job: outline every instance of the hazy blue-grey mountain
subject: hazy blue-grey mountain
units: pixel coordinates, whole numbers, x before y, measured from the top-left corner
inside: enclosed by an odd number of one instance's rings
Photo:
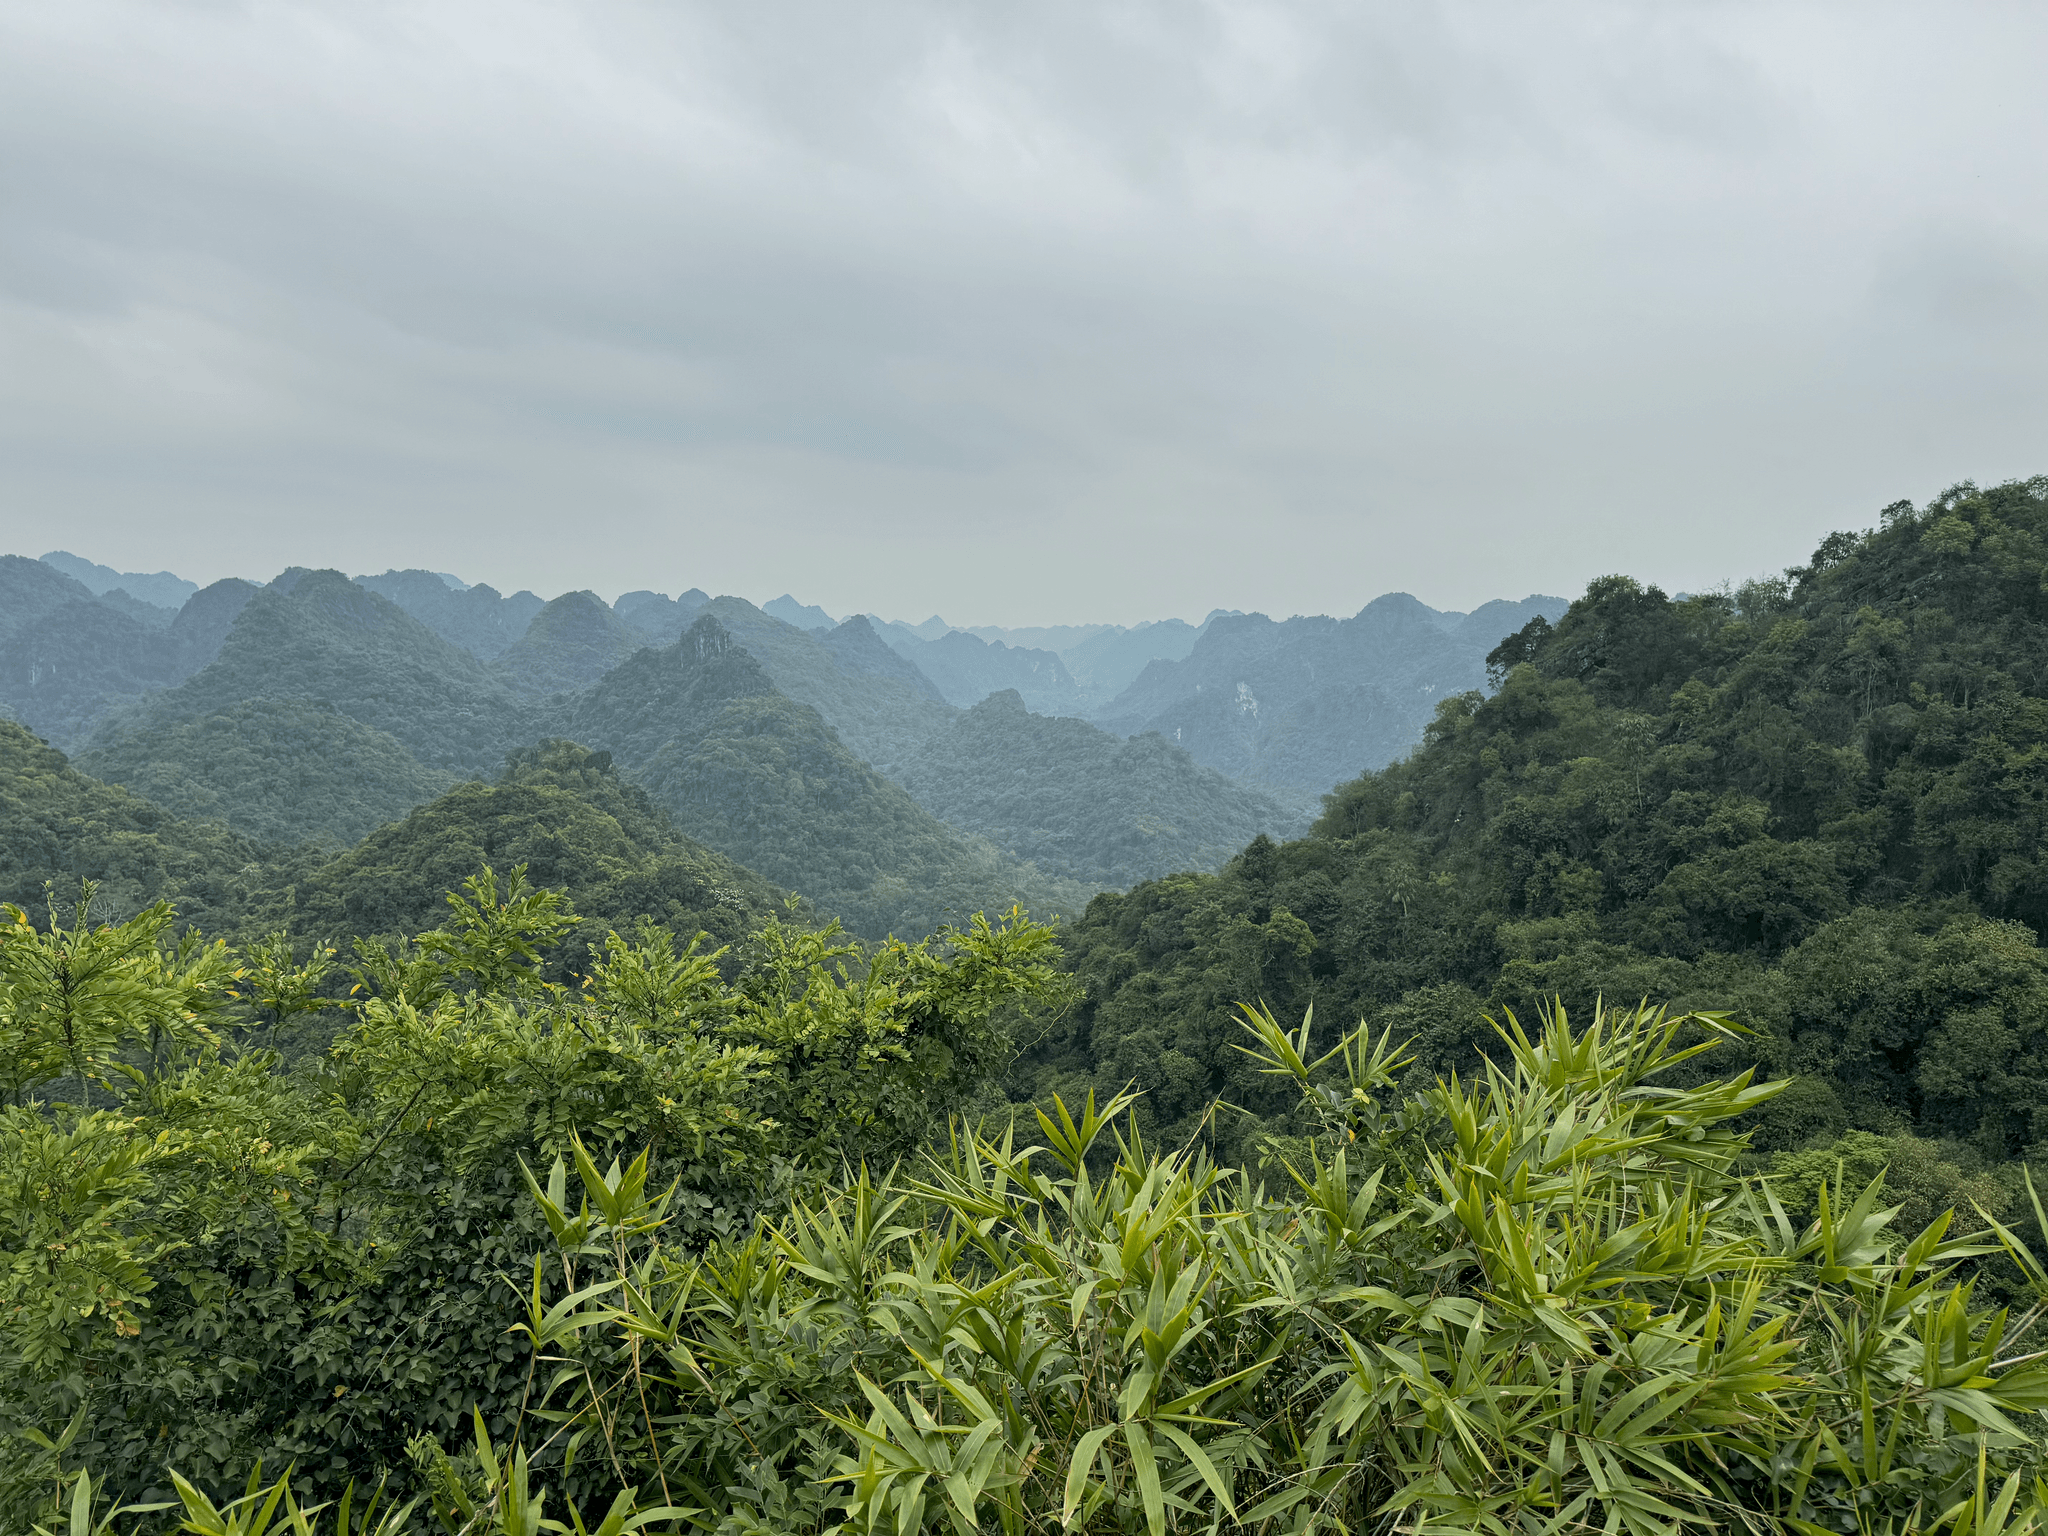
[[[1014,648],[1047,650],[1062,653],[1105,631],[1118,630],[1123,626],[1105,624],[1034,626],[1012,628],[985,625],[959,626],[962,631],[992,643],[999,642]],[[936,635],[921,637],[936,639]]]
[[[990,642],[967,630],[953,630],[932,641],[920,640],[898,629],[887,638],[888,646],[931,680],[948,703],[970,708],[998,691],[1015,690],[1029,710],[1049,716],[1082,713],[1083,697],[1071,674],[1054,651],[1012,647],[1000,641]]]
[[[762,611],[776,618],[805,630],[830,630],[840,623],[819,607],[800,603],[790,594],[786,593],[760,606]]]
[[[879,648],[889,652],[888,669],[856,661],[845,636],[837,648],[826,643],[826,635],[798,628],[773,617],[741,599],[723,595],[705,609],[760,664],[775,687],[790,698],[815,709],[856,757],[892,778],[921,751],[920,744],[946,725],[955,713],[928,678],[883,644]]]
[[[657,645],[673,644],[711,598],[700,589],[693,588],[674,598],[647,589],[622,594],[612,606],[618,615],[646,635],[648,642]]]
[[[46,561],[0,556],[0,710],[62,748],[76,746],[114,703],[172,685],[210,658],[195,623],[181,623],[181,615],[139,601],[118,587],[98,595]]]
[[[878,634],[868,618],[856,614],[834,629],[822,633],[820,640],[840,674],[851,677],[881,677],[897,679],[924,698],[943,701],[946,695],[917,664],[894,649]]]
[[[379,576],[357,576],[357,584],[392,602],[433,631],[481,661],[493,661],[516,643],[545,604],[535,593],[523,590],[507,598],[486,583],[467,587],[453,586],[443,574],[417,569],[387,571]]]
[[[1064,651],[1063,659],[1094,707],[1099,709],[1128,687],[1153,660],[1183,660],[1192,650],[1204,626],[1191,625],[1180,619],[1166,619],[1129,628],[1107,627]]]
[[[0,631],[19,633],[69,602],[94,599],[96,594],[75,579],[64,574],[45,562],[14,555],[0,556]]]
[[[197,589],[197,584],[167,571],[151,573],[123,573],[59,549],[43,555],[41,561],[77,581],[96,596],[120,589],[136,601],[175,613]]]
[[[232,578],[212,585],[175,613],[138,601],[118,587],[97,595],[45,561],[0,556],[0,709],[58,746],[69,749],[81,743],[111,707],[184,680],[212,660],[236,612],[254,586]]]
[[[114,588],[97,595],[101,604],[120,612],[147,631],[161,633],[169,630],[180,610],[163,607],[136,599],[122,588]]]
[[[1518,603],[1493,602],[1445,627],[1436,612],[1405,593],[1377,598],[1352,618],[1296,617],[1278,623],[1261,614],[1214,617],[1184,660],[1155,660],[1095,719],[1119,735],[1154,730],[1183,746],[1198,760],[1231,777],[1299,793],[1320,794],[1337,783],[1405,756],[1416,745],[1442,697],[1486,686],[1484,656],[1505,636],[1536,615],[1560,616],[1568,605],[1563,599],[1533,596]]]
[[[588,687],[649,642],[646,635],[589,591],[576,591],[551,600],[533,617],[524,634],[492,663],[492,670],[520,695],[531,698]]]

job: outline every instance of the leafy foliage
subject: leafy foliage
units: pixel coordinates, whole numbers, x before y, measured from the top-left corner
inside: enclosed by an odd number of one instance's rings
[[[474,1451],[422,1446],[430,1497],[449,1529],[526,1530],[549,1499],[702,1532],[1169,1530],[1783,1532],[2036,1531],[2045,1509],[2038,1414],[2048,1403],[2048,1371],[2023,1338],[2033,1321],[1979,1305],[1958,1268],[2000,1243],[2038,1279],[2048,1274],[2004,1229],[1953,1237],[1946,1212],[1916,1234],[1895,1234],[1878,1185],[1823,1184],[1813,1220],[1795,1224],[1768,1185],[1740,1177],[1738,1119],[1783,1087],[1738,1077],[1660,1084],[1736,1034],[1718,1017],[1600,1011],[1578,1029],[1557,1009],[1532,1036],[1506,1019],[1501,1066],[1403,1098],[1396,1043],[1355,1032],[1318,1060],[1267,1012],[1247,1015],[1247,1060],[1300,1092],[1318,1130],[1278,1196],[1189,1149],[1157,1153],[1118,1120],[1128,1101],[1038,1113],[1036,1142],[960,1133],[910,1175],[858,1175],[698,1254],[673,1242],[673,1192],[658,1188],[649,1155],[605,1167],[576,1141],[528,1189],[548,1225],[519,1324],[530,1367],[508,1447],[477,1424]]]
[[[664,1170],[672,1234],[693,1245],[748,1226],[757,1211],[847,1159],[885,1157],[914,1142],[996,1074],[1019,1012],[1061,991],[1050,934],[1016,917],[869,953],[827,929],[771,923],[734,967],[704,933],[683,944],[658,927],[602,935],[576,987],[549,980],[551,957],[580,921],[565,894],[486,867],[446,900],[442,925],[361,952],[340,1030],[288,1068],[272,1045],[319,1004],[330,958],[272,934],[239,965],[225,948],[172,939],[172,913],[157,906],[123,924],[35,924],[13,911],[0,942],[0,1048],[21,1102],[0,1113],[0,1222],[9,1237],[0,1312],[0,1427],[44,1449],[0,1474],[0,1520],[17,1529],[89,1460],[98,1492],[125,1500],[182,1497],[192,1520],[255,1519],[262,1504],[221,1502],[257,1465],[295,1462],[294,1487],[319,1499],[352,1479],[415,1478],[407,1442],[447,1443],[481,1410],[494,1433],[516,1432],[527,1363],[506,1340],[520,1284],[546,1231],[521,1168],[574,1147],[636,1146]]]

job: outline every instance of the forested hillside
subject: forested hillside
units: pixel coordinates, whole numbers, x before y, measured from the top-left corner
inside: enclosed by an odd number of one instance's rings
[[[197,717],[156,716],[145,727],[108,732],[76,757],[82,771],[127,788],[177,817],[221,822],[255,838],[283,842],[345,843],[356,839],[451,787],[461,776],[447,769],[426,766],[395,737],[339,711],[324,699],[260,696],[223,705]]]
[[[775,602],[791,623],[739,599],[636,591],[609,605],[587,591],[543,601],[415,568],[356,578],[292,569],[261,588],[232,578],[192,594],[175,613],[105,584],[121,573],[73,560],[103,591],[96,593],[45,562],[9,557],[0,580],[17,633],[0,672],[0,709],[70,751],[91,774],[129,787],[178,817],[219,820],[252,837],[339,847],[407,813],[465,777],[494,775],[511,752],[549,735],[574,735],[583,699],[643,648],[674,645],[697,615],[712,613],[762,665],[778,694],[816,711],[839,744],[946,828],[906,840],[900,868],[878,847],[878,879],[928,885],[933,846],[966,860],[943,879],[947,902],[1003,867],[1043,862],[1041,877],[997,878],[1002,893],[1029,889],[1072,906],[1086,891],[1185,868],[1212,868],[1253,835],[1292,836],[1309,822],[1320,787],[1402,746],[1401,731],[1420,732],[1416,710],[1386,712],[1378,692],[1338,686],[1295,701],[1281,740],[1248,756],[1181,720],[1152,743],[1135,714],[1109,732],[1068,723],[1135,667],[1188,653],[1223,613],[1198,628],[1179,623],[976,631],[831,619],[788,596]],[[770,860],[779,878],[811,891],[851,890],[839,858],[793,837],[780,855],[730,835],[741,821],[815,822],[816,810],[723,805],[696,794],[704,837]],[[1027,706],[964,717],[960,705],[1013,691]],[[726,779],[731,794],[791,791],[797,779]],[[1247,671],[1241,646],[1196,657],[1210,670]],[[1182,750],[1190,742],[1223,765],[1208,771]],[[1285,767],[1305,733],[1311,767]],[[1322,620],[1269,627],[1285,638]],[[866,907],[858,923],[887,922]]]
[[[1087,723],[986,704],[964,713],[946,702],[912,660],[891,649],[862,615],[822,634],[799,631],[736,599],[720,598],[707,608],[761,664],[781,692],[815,709],[854,753],[906,789],[930,812],[958,830],[989,839],[1008,854],[1099,888],[1190,865],[1208,865],[1261,830],[1286,832],[1304,825],[1307,817],[1254,788],[1230,783],[1164,741],[1132,746]]]
[[[563,928],[541,954],[542,974],[567,981],[606,932],[650,921],[682,935],[705,931],[720,945],[738,944],[781,910],[785,894],[751,870],[677,832],[671,819],[640,789],[622,780],[608,755],[561,740],[520,751],[494,781],[465,783],[300,877],[285,921],[294,933],[311,942],[346,935],[406,935],[437,926],[446,914],[445,895],[481,866],[524,867],[532,885],[564,892],[580,920]]]
[[[101,783],[71,766],[65,757],[19,725],[0,720],[0,901],[44,912],[46,884],[55,884],[59,903],[75,898],[81,878],[99,882],[106,911],[126,915],[160,899],[174,899],[188,920],[214,932],[233,927],[261,896],[266,849],[216,822],[187,822],[118,786]]]
[[[1787,1147],[1853,1130],[1933,1139],[1952,1170],[2001,1163],[2048,1139],[2048,960],[2036,940],[2048,912],[2040,823],[2048,796],[2048,480],[1892,506],[1871,534],[1837,534],[1787,577],[1678,601],[1621,576],[1598,580],[1554,625],[1537,617],[1491,655],[1500,690],[1443,699],[1418,753],[1335,793],[1312,835],[1294,843],[1254,842],[1217,876],[1185,875],[1098,898],[1067,939],[1088,999],[1021,1075],[1019,1092],[1139,1083],[1164,1134],[1186,1135],[1218,1093],[1255,1108],[1271,1095],[1228,1046],[1234,1004],[1264,997],[1284,1016],[1315,1004],[1319,1020],[1371,1019],[1418,1040],[1418,1072],[1469,1071],[1494,1040],[1481,1012],[1642,998],[1727,1011],[1766,1032],[1756,1049],[1766,1069],[1802,1075],[1760,1126],[1761,1145]]]
[[[863,935],[926,931],[985,907],[1021,903],[1039,912],[1078,911],[1094,888],[1043,874],[934,819],[897,785],[851,754],[816,711],[779,691],[763,665],[708,612],[672,648],[642,651],[575,702],[564,723],[567,736],[612,753],[624,771],[697,838],[809,897]]]
[[[1166,870],[1214,868],[1262,831],[1287,827],[1294,819],[1275,802],[1200,765],[1154,733],[1122,740],[1075,719],[1035,715],[1015,691],[1003,691],[947,721],[898,769],[902,783],[916,799],[952,825],[974,828],[1044,870],[1098,886],[1122,887]]]
[[[587,590],[556,597],[535,614],[520,638],[498,656],[492,669],[517,693],[530,698],[585,689],[648,643],[649,638]]]
[[[457,772],[493,769],[511,750],[535,737],[535,719],[485,665],[390,602],[336,572],[292,570],[254,595],[236,618],[214,660],[188,680],[105,721],[92,742],[98,748],[144,732],[157,734],[253,700],[293,698],[324,702],[362,725],[388,736],[425,765]]]

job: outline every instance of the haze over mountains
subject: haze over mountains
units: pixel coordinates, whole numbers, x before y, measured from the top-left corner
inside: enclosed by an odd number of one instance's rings
[[[763,606],[701,592],[510,594],[420,569],[357,577],[293,568],[263,585],[228,579],[202,590],[166,572],[134,577],[59,552],[41,560],[0,556],[0,710],[73,757],[80,772],[126,787],[170,814],[272,843],[353,843],[552,738],[571,742],[648,795],[682,835],[871,934],[926,928],[996,902],[1074,913],[1096,892],[1175,870],[1215,868],[1259,833],[1296,834],[1332,785],[1406,755],[1442,697],[1484,685],[1486,653],[1535,614],[1561,615],[1561,598],[1492,603],[1470,615],[1438,613],[1402,594],[1377,599],[1348,620],[1214,612],[1200,623],[975,630],[854,615],[841,621],[787,594]]]

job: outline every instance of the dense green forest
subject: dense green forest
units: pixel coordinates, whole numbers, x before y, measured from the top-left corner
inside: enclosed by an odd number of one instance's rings
[[[1256,1108],[1268,1101],[1231,1045],[1233,1005],[1249,997],[1335,1021],[1363,1017],[1417,1039],[1417,1074],[1472,1070],[1492,1036],[1481,1015],[1559,995],[1572,1007],[1636,998],[1730,1012],[1764,1031],[1753,1059],[1799,1084],[1758,1119],[1760,1146],[1783,1148],[1848,1131],[1934,1143],[1922,1158],[1958,1178],[2011,1163],[2048,1138],[2048,960],[2036,943],[2048,906],[2041,842],[2048,729],[2048,482],[2037,481],[1889,508],[1873,533],[1832,535],[1804,568],[1728,591],[1675,600],[1620,576],[1597,580],[1554,627],[1539,616],[1493,652],[1497,691],[1448,698],[1412,758],[1340,788],[1307,839],[1250,844],[1221,874],[1179,876],[1099,898],[1066,938],[1087,1002],[1033,1051],[1023,1077],[1030,1093],[1144,1086],[1142,1115],[1176,1141],[1201,1123],[1228,1148],[1243,1147],[1256,1122],[1206,1119],[1216,1095]]]
[[[405,667],[448,641],[381,596],[318,573],[245,600],[262,636],[361,653],[390,663],[381,692],[339,678],[327,713],[456,781],[349,845],[305,839],[254,761],[298,727],[206,676],[247,642],[145,701],[170,755],[224,754],[270,820],[232,831],[190,781],[138,754],[166,806],[94,778],[22,728],[0,722],[0,1220],[8,1234],[0,1339],[0,1529],[384,1532],[1022,1532],[2036,1532],[2048,1512],[2047,1231],[2033,1169],[2048,1158],[2048,865],[2048,479],[1900,504],[1782,576],[1682,599],[1615,575],[1493,645],[1488,688],[1446,697],[1412,756],[1338,787],[1305,837],[1248,839],[1222,864],[1072,901],[1048,780],[1080,761],[1113,829],[1144,815],[1152,780],[1219,821],[1232,803],[1158,736],[1103,746],[1076,720],[1022,753],[1014,695],[958,711],[920,691],[865,620],[809,633],[724,598],[570,690],[512,685],[514,644],[468,670]],[[1039,913],[974,906],[1012,849],[1030,849]],[[474,730],[415,747],[402,690],[430,693]],[[927,802],[951,793],[1008,829],[978,850]],[[553,629],[599,656],[613,623],[563,599]],[[1115,834],[1092,857],[1135,872],[1144,848]],[[919,915],[912,940],[875,931],[887,912]],[[393,758],[365,751],[362,807]]]

